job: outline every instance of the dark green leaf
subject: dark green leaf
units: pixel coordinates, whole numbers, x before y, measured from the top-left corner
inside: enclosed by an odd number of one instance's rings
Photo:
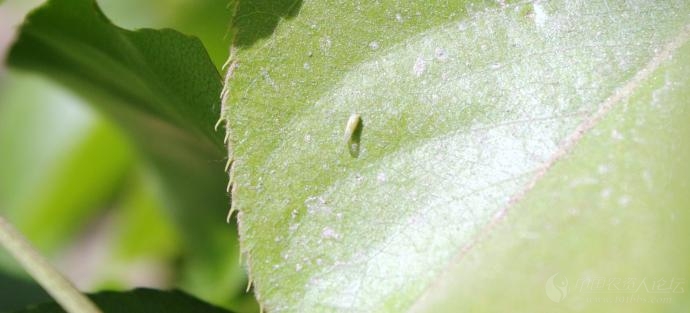
[[[142,288],[127,292],[103,292],[94,294],[89,296],[105,313],[154,313],[158,312],[173,313],[229,313],[229,311],[211,305],[203,302],[181,291],[164,291]],[[66,312],[57,304],[53,302],[34,306],[14,313],[59,313]]]
[[[213,125],[219,113],[220,78],[199,40],[171,30],[157,30],[143,29],[136,31],[128,31],[112,25],[98,8],[94,0],[52,0],[30,14],[21,29],[20,35],[10,51],[8,63],[12,66],[41,71],[87,95],[98,92],[118,100],[118,104],[95,102],[98,107],[110,113],[125,125],[144,129],[153,132],[165,126],[161,125],[153,129],[149,122],[154,119],[197,136],[195,140],[207,140],[213,143],[217,149],[221,147],[222,136],[214,132]]]
[[[0,290],[12,290],[13,293],[5,292],[0,293],[0,312],[8,312],[15,311],[26,306],[27,304],[44,302],[49,300],[50,296],[36,283],[31,281],[11,276],[4,273],[0,273]]]

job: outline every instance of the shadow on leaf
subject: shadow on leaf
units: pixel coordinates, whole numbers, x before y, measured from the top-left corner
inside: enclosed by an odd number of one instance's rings
[[[237,5],[237,12],[233,21],[233,28],[236,33],[234,45],[237,47],[245,47],[253,45],[258,40],[270,36],[275,30],[279,22],[283,19],[290,19],[296,16],[301,8],[302,4],[302,0],[257,0],[255,1],[240,1]]]

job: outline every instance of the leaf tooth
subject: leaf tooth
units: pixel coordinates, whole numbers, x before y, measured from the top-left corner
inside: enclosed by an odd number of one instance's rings
[[[214,131],[218,131],[218,129],[223,122],[226,122],[226,120],[222,115],[217,121],[214,126]]]
[[[254,283],[252,278],[249,278],[248,281],[245,291],[245,292],[249,292],[250,291],[253,284]]]
[[[228,212],[226,219],[226,222],[229,224],[233,215],[233,214],[236,210],[232,205]],[[241,264],[241,260],[240,258],[240,262]]]
[[[232,157],[229,157],[225,165],[224,170],[228,174],[231,167],[234,160],[233,161]]]
[[[226,132],[224,139],[224,144],[226,144],[226,146],[229,142],[230,137],[230,133],[228,132]]]

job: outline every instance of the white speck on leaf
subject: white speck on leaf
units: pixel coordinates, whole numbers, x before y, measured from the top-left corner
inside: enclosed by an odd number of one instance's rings
[[[268,71],[267,70],[262,68],[260,71],[260,72],[266,83],[267,83],[276,90],[278,90],[279,89],[276,83],[271,77]]]
[[[332,45],[332,41],[330,37],[328,35],[320,40],[320,47],[323,52],[327,52],[330,49]]]
[[[423,57],[419,56],[417,58],[413,67],[413,71],[416,77],[420,77],[426,70],[427,65],[426,62]]]
[[[600,164],[597,169],[598,173],[601,174],[606,174],[610,172],[610,166],[606,164]]]
[[[602,190],[600,196],[605,199],[609,198],[612,192],[613,191],[609,188],[605,188],[607,189]]]
[[[533,4],[534,16],[534,20],[536,25],[540,28],[544,26],[548,17],[546,12],[544,8],[539,1],[538,1]]]
[[[651,190],[653,186],[653,181],[651,172],[647,169],[643,171],[642,176],[646,186],[647,186],[647,188]]]
[[[439,47],[435,49],[435,58],[440,61],[444,61],[448,59],[448,57],[447,53],[445,49]]]
[[[360,175],[362,174],[357,173],[356,175],[355,173],[355,178],[357,182],[362,182],[364,180],[364,176]]]
[[[325,239],[337,239],[339,238],[339,234],[333,229],[329,227],[325,227],[322,231],[322,237]]]
[[[377,180],[382,183],[387,181],[387,177],[385,173],[382,172],[377,174]]]

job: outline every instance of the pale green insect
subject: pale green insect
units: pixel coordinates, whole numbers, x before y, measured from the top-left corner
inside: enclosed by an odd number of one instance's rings
[[[351,156],[355,158],[359,157],[361,135],[363,124],[362,119],[360,114],[354,112],[349,118],[346,125],[345,130],[344,136],[345,142]]]

